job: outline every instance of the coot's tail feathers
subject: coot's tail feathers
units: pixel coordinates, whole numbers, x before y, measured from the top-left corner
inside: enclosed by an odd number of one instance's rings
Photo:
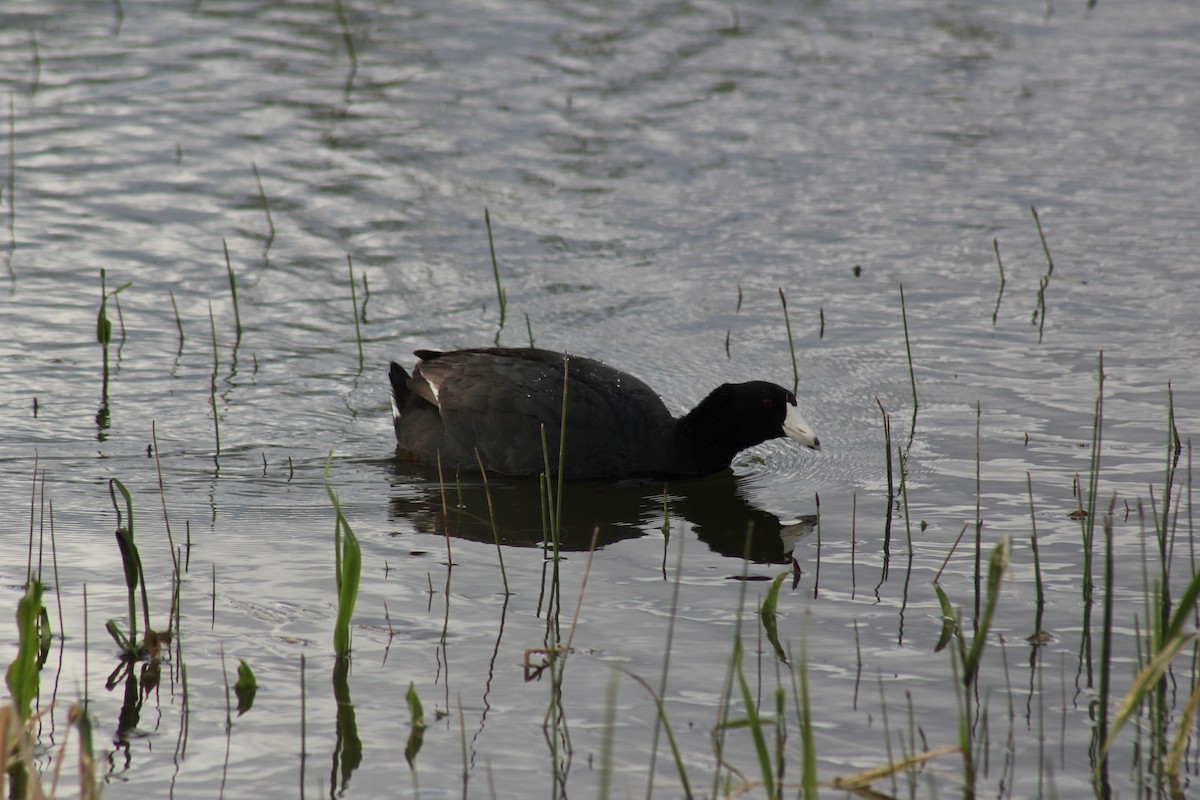
[[[409,376],[402,366],[395,362],[391,362],[389,373],[391,388],[391,404],[394,423],[398,426],[402,408],[409,393],[407,386]]]

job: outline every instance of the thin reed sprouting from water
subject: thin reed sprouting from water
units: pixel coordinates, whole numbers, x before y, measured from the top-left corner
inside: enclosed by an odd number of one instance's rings
[[[351,294],[353,315],[355,326],[356,338],[359,366],[359,372],[361,373],[364,367],[364,360],[362,344],[362,337],[359,316],[359,311],[356,293],[356,286],[351,255],[347,253],[347,262],[349,273],[349,279]]]
[[[822,544],[822,532],[820,510],[820,500],[819,493],[814,493],[816,513],[817,518],[815,527],[816,537],[816,555],[814,573],[813,598],[817,598],[819,590]],[[793,564],[797,563],[793,552]]]
[[[489,250],[499,305],[500,317],[495,342],[498,347],[500,334],[504,328],[506,316],[506,293],[502,287],[495,250],[493,236],[490,221],[490,211],[485,207],[485,225],[488,237]]]
[[[977,400],[975,434],[975,481],[976,485],[975,532],[974,577],[975,603],[974,607],[973,628],[978,631],[978,622],[981,610],[981,595],[982,533],[983,522],[981,516],[981,402]]]
[[[901,306],[903,330],[913,403],[913,414],[906,451],[911,447],[915,432],[915,427],[919,405],[908,325],[904,292],[902,283],[899,287]]]
[[[792,330],[789,317],[786,299],[783,289],[780,286],[778,290],[780,298],[784,316],[788,342],[792,365],[794,379],[793,384],[793,395],[798,389],[798,370]],[[739,287],[739,306],[740,304],[740,285]]]
[[[84,696],[82,702],[85,710],[87,709],[89,701],[88,686],[90,685],[89,676],[89,654],[90,650],[88,644],[89,637],[88,632],[88,610],[87,585],[85,581],[82,585],[83,647],[84,678],[82,691]]]
[[[743,301],[743,292],[739,281],[737,284],[737,301],[735,309],[735,315],[740,313],[740,309]],[[727,359],[730,358],[730,347],[731,331],[728,327],[725,335],[724,346],[725,352]]]
[[[14,99],[10,93],[9,104],[8,135],[7,139],[8,149],[8,163],[9,167],[5,197],[8,207],[8,221],[9,237],[8,250],[6,256],[6,266],[11,280],[16,281],[16,274],[11,262],[16,251],[15,220],[16,211],[15,202],[15,112]]]
[[[252,160],[252,167],[268,228],[268,232],[266,241],[263,252],[264,263],[265,262],[276,235],[276,231],[270,209],[268,200],[256,162]]]
[[[211,299],[208,305],[213,358],[213,369],[210,380],[210,403],[213,415],[215,446],[215,458],[219,457],[221,448],[220,443],[219,417],[216,399],[216,390],[219,365],[219,355]]]
[[[825,317],[823,307],[819,308],[819,325],[818,338],[823,339],[825,328]]]
[[[914,554],[913,542],[911,532],[911,523],[907,492],[907,463],[908,459],[903,450],[897,445],[896,452],[900,476],[900,502],[904,518],[907,549],[910,562]]]
[[[1027,470],[1027,484],[1030,502],[1031,546],[1035,576],[1036,601],[1035,628],[1033,635],[1035,644],[1041,642],[1045,636],[1041,624],[1045,603],[1045,598],[1036,525],[1036,518],[1030,473]]]
[[[62,608],[62,593],[60,588],[62,585],[59,578],[54,520],[53,503],[52,498],[48,500],[52,566],[59,625],[59,630],[64,641],[66,637],[65,625]]]
[[[857,617],[853,617],[853,622],[855,653],[855,665],[856,663],[854,690],[852,706],[853,710],[857,711],[858,696],[861,684],[862,671],[863,663],[861,651],[861,647],[860,634]]]
[[[232,268],[228,247],[225,238],[222,242],[230,287],[233,307],[235,317],[236,343],[240,343],[242,332],[235,274]]]
[[[350,64],[350,69],[345,82],[344,92],[348,95],[353,86],[353,82],[356,75],[358,66],[356,50],[351,35],[347,18],[341,0],[334,0],[335,9]]]
[[[179,343],[178,352],[182,353],[185,337],[181,318],[173,290],[169,290],[170,298],[174,314],[175,321],[179,335]]]
[[[852,508],[851,531],[850,543],[851,547],[851,600],[855,599],[856,591],[856,520],[857,493],[856,491],[852,493]]]
[[[665,638],[663,661],[657,695],[652,691],[660,712],[656,717],[652,737],[646,794],[646,800],[651,800],[653,794],[655,767],[657,757],[659,736],[665,722],[665,717],[662,706],[662,698],[666,697],[675,625],[678,609],[678,604],[683,572],[684,537],[677,537],[678,551],[675,567],[676,571]],[[691,797],[691,790],[673,738],[668,727],[668,733],[673,750],[676,754],[676,762],[685,791],[686,796]],[[664,507],[666,503],[666,493],[664,489]]]
[[[1083,522],[1083,591],[1085,603],[1090,606],[1092,594],[1092,559],[1094,548],[1095,514],[1101,458],[1102,438],[1104,375],[1103,350],[1098,353],[1097,380],[1097,395],[1095,403],[1092,438],[1092,449],[1089,468],[1088,490],[1086,516]]]
[[[892,508],[895,498],[891,431],[890,426],[890,416],[876,395],[875,400],[881,412],[884,432],[887,493],[887,504],[884,522],[885,528],[884,532],[883,551],[884,555],[881,582],[887,578],[889,562],[892,515]]]
[[[485,491],[485,496],[488,508],[490,522],[496,547],[504,591],[506,597],[512,594],[509,588],[497,524],[486,470],[477,447],[475,452]]]
[[[106,287],[106,270],[102,266],[100,273],[102,296],[97,323],[97,339],[102,348],[103,369],[102,400],[102,407],[105,411],[108,407],[108,390],[110,370],[109,365],[109,346],[111,342],[112,330],[112,324],[107,315],[107,301],[109,296]]]
[[[1100,662],[1098,695],[1095,708],[1097,741],[1106,742],[1108,738],[1109,718],[1109,699],[1111,691],[1111,668],[1113,628],[1113,600],[1116,589],[1114,585],[1114,535],[1113,512],[1116,501],[1116,495],[1114,491],[1109,509],[1102,523],[1104,535],[1104,579],[1105,591],[1102,606],[1101,654]],[[1107,752],[1102,752],[1099,757],[1095,772],[1102,786],[1108,786],[1108,765]]]
[[[156,435],[156,425],[155,420],[151,420],[152,445],[154,453],[156,469],[164,520],[164,524],[171,553],[174,554],[175,548],[169,522],[169,517],[166,503],[164,483],[162,475],[160,455]]]
[[[1000,283],[995,306],[992,317],[992,323],[994,327],[997,324],[998,314],[1006,283],[1005,275],[997,238],[993,238],[993,245],[1000,276]]]
[[[1039,237],[1048,265],[1047,278],[1052,275],[1054,267],[1052,259],[1036,207],[1031,205],[1030,210],[1036,225]]]
[[[27,565],[24,585],[28,586],[34,578],[33,559],[34,532],[35,526],[38,479],[38,464],[39,456],[35,449],[35,457],[31,487],[29,519],[29,527],[27,543]]]
[[[532,330],[530,317],[527,311],[524,315],[526,323],[529,346],[531,349],[535,347],[535,342]]]
[[[1054,266],[1036,208],[1032,205],[1030,209],[1035,222],[1042,247],[1047,260],[1047,271],[1040,279],[1036,305],[1032,321],[1039,327],[1039,344],[1043,342],[1044,332],[1044,326],[1047,310],[1045,299],[1045,292],[1052,277]]]
[[[300,653],[300,740],[299,769],[300,799],[305,800],[305,769],[307,757],[306,746],[306,683],[305,679],[306,663],[305,653]]]

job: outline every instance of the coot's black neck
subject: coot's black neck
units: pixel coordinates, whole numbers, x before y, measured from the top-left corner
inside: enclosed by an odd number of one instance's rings
[[[759,443],[765,439],[759,438],[748,441],[745,433],[729,415],[728,410],[712,400],[711,395],[690,412],[677,421],[673,439],[672,458],[678,474],[700,476],[714,473],[729,467],[733,459],[741,450]]]

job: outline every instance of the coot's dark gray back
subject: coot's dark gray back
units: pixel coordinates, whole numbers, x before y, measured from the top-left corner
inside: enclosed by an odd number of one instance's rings
[[[563,384],[563,354],[524,348],[483,348],[449,352],[417,351],[422,360],[414,371],[414,381],[423,378],[438,387],[438,400],[445,431],[443,465],[474,467],[476,447],[488,469],[508,474],[536,474],[544,468],[540,433],[544,424],[552,471],[557,467]],[[655,473],[676,423],[656,393],[640,379],[591,359],[571,356],[568,360],[566,459],[568,478],[624,476]]]

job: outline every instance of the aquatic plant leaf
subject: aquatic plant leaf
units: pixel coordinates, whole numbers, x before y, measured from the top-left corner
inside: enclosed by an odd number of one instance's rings
[[[977,630],[969,651],[964,659],[964,678],[973,679],[977,675],[988,632],[998,604],[1002,580],[1009,563],[1009,536],[1003,536],[997,544],[989,560],[987,580],[986,595]]]
[[[39,643],[39,650],[37,662],[39,670],[45,665],[49,652],[52,640],[52,630],[48,610],[45,605],[42,605],[38,617]]]
[[[17,613],[18,631],[18,653],[6,672],[6,683],[22,723],[28,719],[34,698],[39,694],[39,671],[38,660],[40,640],[38,620],[42,609],[43,586],[35,580],[30,582],[23,597],[18,603]]]
[[[238,713],[239,717],[251,709],[257,690],[257,684],[255,676],[250,667],[244,660],[239,658],[238,675],[234,688],[238,701]]]
[[[760,618],[768,640],[775,652],[778,659],[784,663],[788,663],[785,652],[779,640],[777,626],[777,612],[778,598],[782,583],[789,573],[784,572],[778,575],[773,581],[760,607]]]
[[[114,640],[122,652],[128,655],[133,655],[136,649],[131,641],[120,628],[115,619],[109,619],[105,625],[106,629]]]
[[[940,604],[943,619],[942,630],[934,650],[935,653],[943,650],[958,630],[958,620],[948,597],[940,585],[936,581],[933,585]]]
[[[410,715],[410,733],[405,748],[405,758],[410,767],[415,769],[414,762],[422,746],[426,726],[422,704],[415,690],[415,685],[411,683],[405,697]]]

